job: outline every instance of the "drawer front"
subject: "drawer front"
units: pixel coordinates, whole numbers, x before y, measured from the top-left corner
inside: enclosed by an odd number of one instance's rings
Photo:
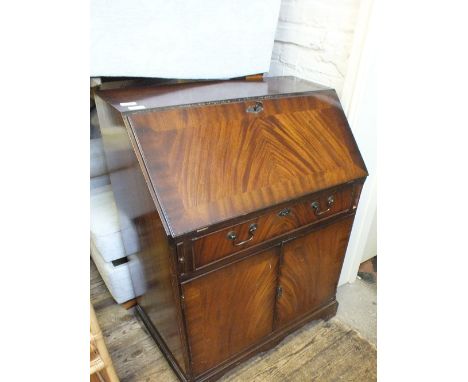
[[[288,232],[328,217],[347,211],[352,207],[353,195],[353,184],[342,188],[320,193],[303,202],[295,203],[283,208],[264,214],[242,223],[196,239],[193,243],[193,254],[194,268],[198,269],[215,261],[249,247],[254,246]]]

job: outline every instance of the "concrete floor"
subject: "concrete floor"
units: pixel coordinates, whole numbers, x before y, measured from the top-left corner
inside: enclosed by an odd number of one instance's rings
[[[339,287],[337,293],[337,299],[339,303],[338,312],[334,319],[341,321],[358,331],[363,337],[373,344],[377,345],[377,285],[358,279],[354,283],[346,284]]]

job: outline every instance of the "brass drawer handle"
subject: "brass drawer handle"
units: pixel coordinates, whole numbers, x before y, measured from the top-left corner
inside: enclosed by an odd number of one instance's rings
[[[332,195],[328,197],[327,202],[327,206],[328,208],[326,210],[320,211],[320,203],[317,201],[313,201],[315,202],[311,203],[311,207],[314,209],[314,213],[316,216],[320,216],[330,211],[331,210],[335,200],[333,195]]]
[[[257,228],[257,224],[251,224],[249,227],[249,238],[243,241],[236,243],[235,242],[236,238],[237,240],[237,236],[235,232],[233,231],[228,232],[227,237],[228,239],[232,241],[234,246],[240,246],[254,239],[254,234]]]
[[[286,208],[284,209],[280,211],[279,211],[277,215],[280,217],[284,217],[290,215],[291,211],[291,208]]]

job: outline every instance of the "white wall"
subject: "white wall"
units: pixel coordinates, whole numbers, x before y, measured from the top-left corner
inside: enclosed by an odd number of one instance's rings
[[[282,0],[272,57],[269,76],[292,75],[306,79],[335,88],[340,96],[344,84],[353,40],[354,31],[359,10],[360,0]]]
[[[358,145],[367,167],[369,174],[363,189],[348,247],[339,283],[353,282],[356,278],[360,263],[377,254],[377,138],[376,121],[377,99],[376,57],[377,42],[375,28],[375,6],[380,2],[372,0],[362,0],[351,56],[349,63],[347,75],[341,96],[341,100],[349,122]]]
[[[370,174],[363,189],[339,283],[352,282],[356,279],[359,263],[377,254],[376,241],[376,198],[376,87],[374,54],[376,45],[373,23],[373,0],[282,0],[278,25],[276,33],[269,76],[293,75],[335,88],[339,96],[362,155]]]

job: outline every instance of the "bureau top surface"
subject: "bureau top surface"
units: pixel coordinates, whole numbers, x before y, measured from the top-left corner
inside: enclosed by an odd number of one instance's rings
[[[203,83],[101,92],[99,96],[124,113],[119,103],[135,101],[139,104],[144,102],[147,109],[125,115],[136,142],[168,227],[174,237],[200,229],[318,191],[367,176],[366,169],[335,92],[315,84],[289,77],[268,79],[258,82],[234,81],[207,84]],[[261,110],[251,111],[256,102],[261,102]]]
[[[109,103],[120,112],[125,113],[132,112],[135,106],[142,107],[146,109],[172,107],[176,106],[247,98],[276,96],[284,94],[296,94],[318,90],[323,90],[328,88],[294,77],[269,77],[259,81],[232,80],[228,81],[202,81],[190,83],[182,83],[166,85],[132,87],[117,89],[98,91],[99,96]]]

